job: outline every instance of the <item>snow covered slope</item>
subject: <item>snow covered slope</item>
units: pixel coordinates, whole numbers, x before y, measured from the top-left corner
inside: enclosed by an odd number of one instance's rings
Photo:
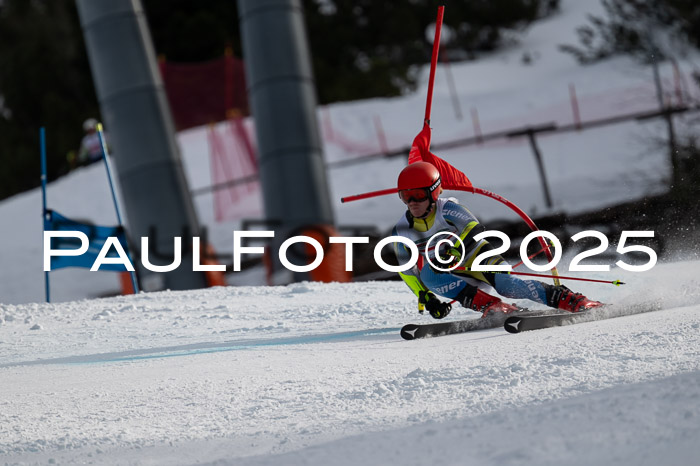
[[[514,335],[499,329],[407,342],[397,332],[403,323],[433,320],[417,314],[414,300],[401,283],[316,284],[303,283],[282,287],[234,287],[185,292],[167,292],[54,304],[0,305],[0,460],[7,463],[186,464],[213,462],[220,464],[466,464],[682,464],[698,455],[700,358],[700,283],[697,278],[698,262],[664,264],[642,274],[616,271],[629,284],[619,288],[579,287],[586,293],[630,310],[659,306],[661,311]],[[449,318],[477,317],[474,313],[457,308]]]

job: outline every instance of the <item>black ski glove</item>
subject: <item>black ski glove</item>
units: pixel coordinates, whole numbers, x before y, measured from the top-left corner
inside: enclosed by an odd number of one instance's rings
[[[443,302],[436,297],[431,291],[419,291],[419,304],[423,304],[433,318],[437,319],[441,319],[447,316],[451,310],[451,304],[447,302]]]

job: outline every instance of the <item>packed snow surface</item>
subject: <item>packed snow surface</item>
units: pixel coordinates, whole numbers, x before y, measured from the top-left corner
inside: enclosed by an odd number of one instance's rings
[[[52,304],[0,305],[0,459],[9,464],[84,463],[107,464],[345,464],[570,464],[691,464],[700,452],[700,304],[699,261],[659,264],[649,272],[635,273],[615,269],[598,277],[613,276],[629,283],[621,287],[593,285],[575,287],[610,304],[610,315],[632,315],[513,335],[501,328],[423,340],[403,341],[398,328],[409,322],[431,322],[431,317],[417,314],[415,300],[401,282],[377,282],[346,284],[301,283],[282,287],[227,287],[188,292],[165,292]],[[479,318],[473,312],[457,307],[447,319]]]

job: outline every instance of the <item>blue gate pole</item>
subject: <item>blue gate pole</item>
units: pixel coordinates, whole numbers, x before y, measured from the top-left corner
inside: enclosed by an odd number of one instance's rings
[[[120,226],[123,232],[124,230],[119,204],[115,191],[109,161],[107,157],[108,153],[108,150],[105,142],[102,123],[98,123],[96,127],[100,143],[101,144],[102,156],[106,169],[111,192],[119,226]],[[135,271],[131,271],[130,273],[135,295],[139,293],[138,285]],[[125,246],[128,259],[133,265],[133,262],[128,244],[128,238]]]
[[[46,190],[47,176],[46,151],[45,127],[40,127],[40,146],[41,168],[42,205],[42,246],[43,244],[43,237],[45,229],[45,224],[47,212]],[[45,288],[46,302],[50,302],[50,292],[49,271],[45,271]]]

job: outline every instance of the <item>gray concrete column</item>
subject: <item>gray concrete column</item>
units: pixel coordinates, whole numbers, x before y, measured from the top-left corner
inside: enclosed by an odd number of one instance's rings
[[[112,158],[126,213],[129,236],[139,241],[141,237],[149,236],[151,252],[156,251],[163,257],[159,259],[151,253],[149,259],[156,265],[170,264],[173,253],[173,237],[182,235],[185,251],[182,264],[173,272],[155,274],[144,269],[139,269],[144,289],[189,289],[205,287],[204,273],[192,271],[191,236],[199,236],[199,226],[187,184],[179,151],[175,139],[175,131],[146,20],[140,0],[76,0],[94,81],[101,110],[114,154]]]

